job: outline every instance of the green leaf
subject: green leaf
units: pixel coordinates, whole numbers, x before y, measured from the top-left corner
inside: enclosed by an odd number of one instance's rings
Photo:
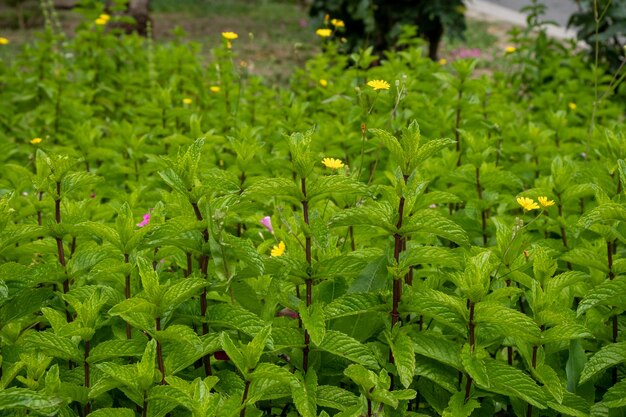
[[[186,186],[184,180],[171,168],[169,168],[159,172],[160,177],[164,180],[164,182],[177,192],[189,199],[190,198],[190,194]]]
[[[519,398],[538,408],[546,409],[546,401],[544,393],[535,382],[528,375],[517,369],[504,363],[490,359],[482,359],[489,378],[489,386],[480,386],[488,391]]]
[[[308,186],[307,191],[307,196],[310,202],[312,202],[329,194],[335,193],[342,196],[346,195],[363,194],[368,190],[364,184],[350,177],[342,175],[329,175],[325,176],[319,177]]]
[[[364,292],[360,293],[354,293],[346,294],[334,300],[324,308],[324,318],[327,320],[350,316],[367,312],[381,310],[385,307],[380,296],[375,293]]]
[[[564,391],[563,401],[560,404],[549,400],[547,403],[549,407],[558,412],[567,415],[577,417],[589,417],[591,410],[590,404],[583,398],[568,391]]]
[[[591,338],[594,336],[584,325],[572,322],[568,322],[554,326],[548,329],[541,334],[543,344],[554,342],[556,342],[574,339]]]
[[[347,292],[350,293],[373,293],[385,289],[388,284],[388,272],[387,267],[388,265],[386,256],[382,256],[368,264],[358,276],[354,279]]]
[[[617,383],[610,388],[608,390],[604,395],[602,401],[608,408],[617,408],[621,407],[626,406],[626,380],[622,380]]]
[[[390,342],[390,347],[393,354],[394,361],[400,381],[405,388],[408,388],[413,380],[416,364],[413,341],[411,339],[404,331],[398,331],[394,338]]]
[[[107,340],[100,343],[91,350],[88,360],[89,363],[95,363],[101,361],[118,357],[140,357],[142,356],[146,346],[146,340],[142,339],[132,339],[128,340]]]
[[[135,411],[127,408],[101,408],[90,413],[89,416],[92,417],[135,417]]]
[[[440,324],[451,328],[460,334],[465,334],[467,330],[466,318],[467,310],[465,302],[458,297],[447,294],[437,290],[431,289],[423,285],[415,284],[414,288],[410,289],[408,294],[403,295],[401,307],[402,311],[418,314],[423,314],[426,318],[431,318]]]
[[[140,388],[145,391],[151,386],[154,378],[157,341],[153,339],[147,343],[143,356],[140,361],[136,364],[137,372],[136,378]]]
[[[83,358],[76,344],[67,338],[61,337],[49,331],[43,332],[31,332],[26,335],[25,342],[30,349],[35,349],[40,351],[47,355],[58,358],[69,360],[73,360],[77,362],[81,362]]]
[[[242,198],[248,198],[252,197],[262,200],[278,197],[290,197],[298,202],[302,199],[302,195],[300,191],[296,186],[292,180],[285,178],[264,178],[249,186],[242,195]]]
[[[585,228],[590,228],[593,224],[614,221],[622,221],[626,220],[626,209],[623,205],[612,202],[608,202],[599,205],[586,212],[583,216],[580,217],[578,224]]]
[[[343,411],[358,404],[358,397],[351,392],[335,386],[327,385],[321,385],[317,387],[317,404],[323,407],[327,407]]]
[[[626,360],[626,341],[605,345],[588,360],[583,369],[580,378],[579,385],[583,384],[587,381],[611,367],[618,365]]]
[[[459,253],[449,248],[434,246],[420,246],[412,245],[401,253],[399,265],[399,269],[405,269],[412,266],[428,264],[429,265],[440,265],[446,267],[457,269],[461,267],[462,263],[462,258]]]
[[[222,346],[224,350],[230,359],[234,364],[243,376],[246,377],[248,373],[248,369],[246,365],[246,361],[242,352],[240,348],[236,346],[230,337],[225,331],[221,335],[221,340]]]
[[[370,202],[365,205],[353,208],[342,210],[333,215],[330,221],[330,227],[347,226],[371,226],[384,229],[392,234],[395,230],[395,226],[393,223],[394,213],[394,209],[387,203]]]
[[[421,356],[416,362],[415,375],[424,377],[437,384],[452,394],[455,393],[458,387],[458,371],[439,362]]]
[[[17,388],[13,387],[0,391],[0,410],[15,410],[23,408],[39,412],[46,415],[53,415],[63,403],[63,399],[53,396],[45,395],[41,393],[22,388]]]
[[[467,401],[465,401],[465,392],[457,392],[451,396],[447,408],[443,411],[442,417],[469,417],[474,410],[480,407],[480,403],[476,399],[471,398]]]
[[[429,332],[414,332],[409,334],[414,344],[415,353],[422,355],[453,367],[458,370],[464,370],[460,356],[461,350],[460,346],[456,343],[439,335]]]
[[[364,392],[368,392],[378,384],[378,380],[377,375],[373,372],[367,369],[361,365],[355,364],[351,364],[344,370],[344,374],[351,379],[358,385],[362,388]]]
[[[144,257],[137,257],[137,265],[139,269],[139,272],[143,289],[149,301],[157,306],[161,304],[162,290],[159,282],[159,278],[157,272],[153,269],[151,261],[150,261]]]
[[[248,335],[253,337],[261,330],[265,327],[267,323],[253,313],[238,306],[227,304],[216,304],[208,308],[206,315],[207,321],[211,324],[217,325],[239,330]]]
[[[579,317],[591,308],[597,305],[623,305],[624,301],[626,298],[626,276],[619,276],[612,280],[607,279],[587,293],[579,305],[577,310],[577,314]]]
[[[196,295],[198,295],[201,289],[205,287],[207,284],[205,280],[200,278],[187,277],[180,280],[169,287],[162,296],[162,305],[169,311],[176,309],[180,304]]]
[[[328,330],[324,339],[318,346],[319,349],[347,359],[353,362],[361,364],[371,369],[378,369],[379,367],[377,360],[369,348],[356,340],[338,331]]]
[[[478,330],[480,331],[481,326],[489,326],[491,330],[496,330],[502,336],[518,337],[530,343],[534,343],[539,340],[541,331],[534,320],[518,311],[497,303],[487,302],[480,302],[475,305],[475,310],[474,321]]]
[[[399,233],[404,236],[420,233],[432,234],[436,236],[441,237],[456,243],[462,246],[469,246],[469,238],[466,231],[455,222],[445,217],[435,210],[431,209],[417,210],[400,229]]]
[[[373,128],[367,130],[371,133],[388,149],[392,156],[401,166],[405,166],[405,154],[403,148],[397,138],[385,130]]]
[[[298,372],[294,374],[296,378],[292,383],[292,394],[295,406],[299,413],[303,417],[317,417],[317,375],[313,369],[309,369],[304,377]]]
[[[271,325],[268,325],[256,334],[253,339],[249,343],[244,350],[244,358],[248,369],[254,369],[257,365],[261,356],[262,355],[272,331]]]
[[[324,339],[326,332],[326,326],[323,306],[318,303],[314,303],[307,307],[302,305],[300,309],[300,316],[303,326],[309,333],[311,340],[315,345],[319,345]]]

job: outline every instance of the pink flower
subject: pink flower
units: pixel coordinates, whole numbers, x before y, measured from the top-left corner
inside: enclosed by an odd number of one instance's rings
[[[273,228],[271,222],[271,218],[270,216],[266,216],[260,220],[260,222],[269,232],[273,234],[274,233]]]
[[[299,318],[299,314],[296,312],[288,308],[283,308],[283,309],[277,312],[276,315],[278,317],[288,317],[294,319],[295,319]]]
[[[143,221],[137,224],[138,227],[143,227],[149,224],[150,220],[150,213],[145,213],[143,217]]]

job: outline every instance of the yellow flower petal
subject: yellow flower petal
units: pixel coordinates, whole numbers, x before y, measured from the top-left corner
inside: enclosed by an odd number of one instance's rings
[[[0,37],[0,45],[6,45],[10,43],[9,39],[4,37]]]
[[[331,22],[332,25],[338,28],[343,27],[345,27],[345,23],[342,20],[338,19],[332,19]]]
[[[375,90],[379,90],[384,89],[382,90],[387,90],[390,88],[390,84],[387,81],[383,80],[371,80],[366,84]]]
[[[42,142],[42,139],[38,137],[31,139],[30,142],[32,144],[38,144]]]
[[[541,197],[537,197],[537,199],[541,205],[541,206],[546,207],[548,207],[553,205],[556,203],[552,200],[547,200],[549,199],[545,196],[539,196]]]
[[[538,209],[540,208],[538,204],[532,199],[524,197],[518,197],[517,200],[518,204],[519,204],[523,207],[524,211],[529,211],[534,209]]]
[[[316,33],[316,35],[321,37],[324,38],[331,36],[332,32],[332,30],[330,29],[317,29],[315,33]]]
[[[220,92],[220,87],[218,86],[211,86],[210,89],[211,92],[216,93]]]
[[[441,58],[438,62],[439,65],[443,65],[442,66],[447,64],[447,60],[445,58]]]
[[[322,87],[326,87],[328,85],[328,81],[324,79],[320,79],[319,82],[319,83]]]
[[[336,169],[342,168],[344,165],[342,161],[338,159],[330,158],[323,158],[322,162],[327,168]]]
[[[193,100],[190,98],[183,98],[183,101],[182,99],[183,104],[187,105],[192,104]]]
[[[505,52],[508,54],[516,52],[517,48],[513,46],[508,46],[505,48]]]
[[[271,256],[274,257],[279,257],[283,255],[285,251],[286,247],[284,242],[282,241],[280,241],[278,245],[274,245],[271,251]]]
[[[569,109],[573,111],[577,109],[577,107],[576,103],[572,102],[571,101],[568,105]]]
[[[228,32],[222,32],[221,34],[223,38],[229,41],[234,40],[238,38],[238,34],[234,32],[230,31],[226,31]]]

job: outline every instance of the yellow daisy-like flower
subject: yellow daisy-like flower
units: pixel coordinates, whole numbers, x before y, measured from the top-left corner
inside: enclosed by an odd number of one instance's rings
[[[109,21],[111,17],[110,15],[106,14],[101,14],[95,21],[96,24],[99,25],[106,25]]]
[[[577,107],[576,103],[572,102],[568,103],[568,108],[573,111],[577,109]]]
[[[4,37],[0,37],[0,45],[6,45],[10,43],[9,39]]]
[[[320,79],[319,82],[319,83],[322,87],[326,87],[328,85],[328,81],[324,79]]]
[[[336,169],[342,168],[344,165],[342,161],[338,159],[330,158],[325,158],[322,160],[322,164],[324,164],[327,168]]]
[[[271,251],[271,256],[274,257],[279,257],[283,255],[285,251],[286,247],[284,242],[282,241],[280,241],[278,245],[274,245]]]
[[[383,80],[371,80],[366,84],[375,90],[387,90],[390,88],[390,84],[387,81]]]
[[[439,65],[443,65],[442,66],[447,64],[447,60],[445,58],[441,58],[438,62]]]
[[[211,92],[216,93],[220,92],[220,90],[221,90],[219,86],[211,86],[210,89]]]
[[[238,38],[238,34],[234,32],[230,31],[226,31],[228,32],[222,32],[221,34],[223,38],[229,41],[234,40]]]
[[[345,23],[340,19],[332,19],[331,22],[331,24],[337,28],[341,28],[345,27]]]
[[[192,104],[193,100],[190,98],[183,98],[183,101],[182,99],[183,104],[187,105]]]
[[[539,202],[544,208],[547,207],[554,205],[556,203],[552,200],[547,200],[549,199],[545,196],[541,196],[537,197],[537,199]]]
[[[505,52],[508,54],[510,54],[516,52],[517,48],[513,46],[508,46],[505,48]]]
[[[539,206],[533,199],[524,197],[519,197],[516,199],[518,203],[519,204],[523,207],[524,211],[529,211],[535,209],[539,209],[540,207]]]
[[[34,144],[38,144],[42,142],[42,139],[38,137],[31,139],[30,142],[30,143],[36,145]]]
[[[330,37],[332,33],[332,30],[330,29],[317,29],[315,33],[316,33],[316,35],[321,37],[324,38]]]

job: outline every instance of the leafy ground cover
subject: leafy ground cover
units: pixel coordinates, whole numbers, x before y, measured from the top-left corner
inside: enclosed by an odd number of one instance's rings
[[[6,53],[0,67],[0,261],[0,415],[119,416],[534,416],[620,416],[626,405],[624,318],[625,282],[623,185],[626,178],[623,86],[567,47],[526,31],[517,32],[490,70],[477,73],[478,60],[460,57],[434,64],[408,28],[401,51],[374,58],[367,50],[347,56],[336,53],[341,38],[330,25],[331,36],[318,38],[320,52],[292,75],[288,84],[277,86],[250,74],[247,62],[237,56],[244,36],[225,32],[208,65],[197,43],[177,39],[162,43],[116,33],[113,19],[94,14],[77,28],[75,39],[67,39],[49,15],[48,30],[14,56]]]

